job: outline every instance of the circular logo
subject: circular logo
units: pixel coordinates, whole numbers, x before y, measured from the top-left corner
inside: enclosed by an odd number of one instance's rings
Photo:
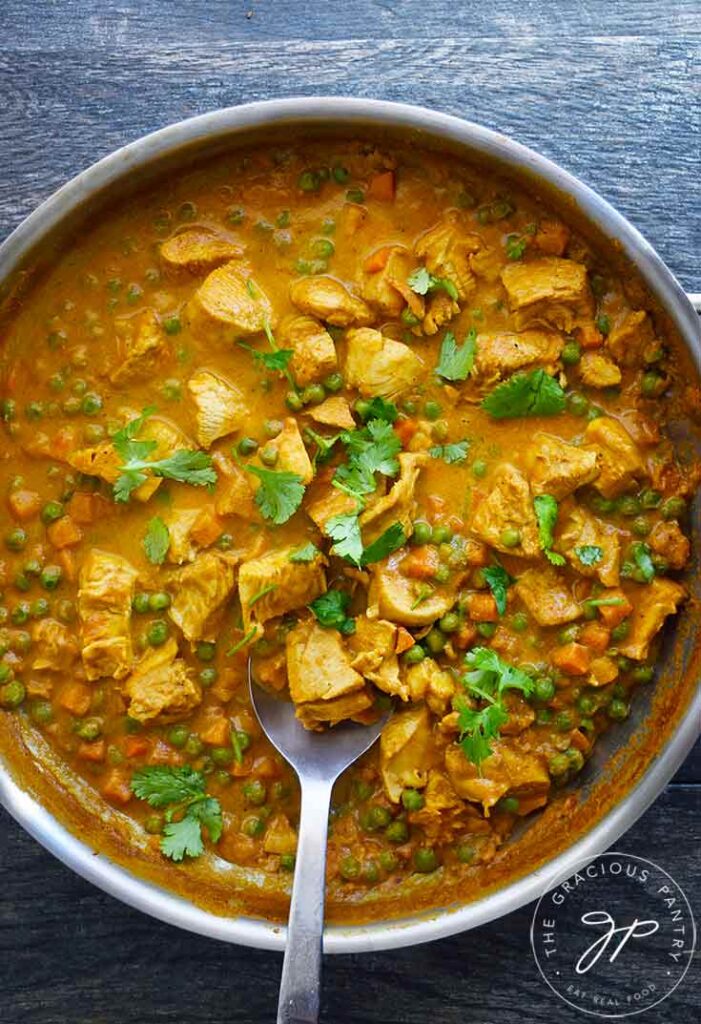
[[[695,922],[686,895],[672,877],[651,861],[624,853],[609,852],[591,860],[584,860],[575,872],[548,890],[537,903],[531,929],[531,942],[536,962],[545,981],[558,996],[577,1010],[604,1018],[620,1018],[646,1011],[668,997],[681,982],[691,962],[696,940]]]

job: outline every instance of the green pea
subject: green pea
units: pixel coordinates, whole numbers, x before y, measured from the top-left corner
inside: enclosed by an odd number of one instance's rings
[[[326,398],[323,386],[320,384],[312,384],[304,388],[301,398],[304,405],[316,405],[321,403]]]
[[[25,530],[20,527],[16,527],[9,532],[5,538],[5,543],[7,548],[15,552],[23,550],[28,540],[28,536]]]
[[[388,826],[392,819],[391,812],[384,806],[377,804],[372,804],[361,816],[361,825],[368,831],[376,831],[381,828]]]
[[[559,753],[552,756],[548,762],[548,770],[550,775],[554,777],[560,777],[566,774],[570,769],[570,761],[566,754],[562,753]]]
[[[651,681],[654,676],[654,668],[651,666],[642,665],[635,668],[632,673],[633,680],[637,683],[646,683]]]
[[[559,731],[563,732],[568,731],[574,728],[575,724],[572,714],[568,711],[560,711],[555,717],[554,722],[555,728]]]
[[[419,644],[415,644],[403,653],[401,657],[403,664],[408,665],[413,665],[418,664],[423,661],[426,656],[425,649]]]
[[[83,435],[86,442],[91,445],[100,443],[106,437],[106,430],[100,423],[88,423],[83,430]]]
[[[425,638],[424,642],[430,653],[435,654],[441,653],[446,643],[446,636],[438,629],[434,627],[429,632]]]
[[[365,399],[358,399],[354,405],[354,410],[364,422],[367,418],[370,411],[371,405],[369,401]]]
[[[471,470],[474,476],[478,478],[482,478],[486,475],[487,471],[487,464],[484,460],[480,459],[476,459],[472,464]]]
[[[425,801],[423,796],[417,789],[406,788],[402,791],[401,798],[402,805],[408,812],[415,812],[420,810],[424,807]]]
[[[162,646],[167,641],[169,634],[169,627],[167,622],[162,619],[157,619],[152,622],[147,631],[146,636],[147,641],[150,646],[155,647]]]
[[[571,624],[559,630],[557,639],[559,645],[566,645],[576,641],[579,634],[579,627],[575,624]]]
[[[351,203],[360,204],[364,203],[365,199],[364,192],[360,189],[354,188],[348,190],[346,193],[346,200]]]
[[[267,796],[267,790],[265,785],[261,780],[255,779],[244,784],[242,791],[245,798],[248,803],[254,806],[261,806],[265,803]]]
[[[16,417],[16,402],[8,398],[0,400],[0,418],[5,422],[12,422]]]
[[[534,685],[534,696],[536,700],[543,703],[547,703],[554,697],[556,688],[554,682],[549,677],[541,676],[536,679]]]
[[[50,605],[48,600],[44,598],[38,598],[31,604],[31,617],[37,619],[44,618],[50,614]]]
[[[231,207],[227,213],[227,221],[233,225],[237,225],[243,222],[246,216],[245,211],[242,207]]]
[[[295,854],[286,853],[280,855],[280,869],[289,872],[294,871],[296,860]]]
[[[265,828],[265,822],[263,818],[253,815],[249,815],[243,819],[241,826],[241,831],[250,838],[257,838],[263,835]]]
[[[344,386],[344,378],[340,373],[336,372],[331,374],[324,379],[323,384],[326,390],[332,393],[336,393],[342,390]]]
[[[409,829],[407,823],[399,819],[391,822],[387,827],[384,834],[386,839],[390,842],[397,844],[405,843],[409,837]]]
[[[14,676],[14,672],[10,665],[5,662],[0,662],[0,683],[4,684],[5,683],[12,680]]]
[[[420,322],[419,318],[414,314],[410,308],[407,306],[402,310],[401,319],[404,324],[410,327],[417,326]]]
[[[443,616],[439,621],[438,625],[441,632],[450,634],[459,630],[461,625],[459,614],[451,612]]]
[[[46,700],[34,700],[29,707],[29,712],[31,717],[37,724],[42,725],[50,723],[53,718],[53,709],[50,701]]]
[[[75,724],[74,731],[81,739],[88,741],[93,741],[99,738],[102,733],[102,723],[100,719],[95,717],[83,719]]]
[[[653,509],[659,507],[662,501],[662,495],[659,491],[652,489],[644,489],[640,495],[640,501],[643,509]]]
[[[258,448],[258,443],[253,437],[244,437],[238,442],[237,449],[239,453],[244,456],[250,455],[256,452]]]
[[[638,516],[641,511],[641,502],[637,497],[630,495],[625,495],[617,500],[617,511],[622,515],[628,517]]]
[[[570,769],[575,772],[579,772],[584,765],[584,757],[580,750],[570,746],[565,753],[570,763]]]
[[[103,399],[98,393],[90,392],[84,395],[81,405],[81,408],[84,415],[90,416],[95,415],[103,409]]]
[[[252,741],[250,734],[244,730],[235,730],[232,735],[232,745],[242,753],[248,750]]]
[[[21,601],[12,609],[11,618],[14,625],[24,625],[29,619],[31,612],[31,607],[29,603],[25,601]]]
[[[220,767],[226,767],[233,763],[234,757],[234,751],[229,747],[213,747],[210,751],[210,755],[214,764]]]
[[[215,543],[218,548],[223,551],[230,550],[234,545],[234,539],[233,535],[225,532],[221,534]]]
[[[571,415],[579,417],[584,416],[588,413],[589,407],[589,401],[585,396],[578,392],[572,392],[568,394],[566,401],[567,408]]]
[[[413,859],[414,869],[420,873],[431,873],[437,869],[439,865],[438,859],[435,850],[431,847],[421,847],[414,851]]]
[[[527,629],[529,624],[528,617],[524,612],[516,612],[511,619],[511,626],[512,630],[518,633],[522,633]]]
[[[399,859],[395,853],[391,850],[383,850],[379,855],[379,862],[382,870],[388,873],[392,873],[397,870],[399,863]]]
[[[362,778],[354,779],[353,786],[355,795],[358,801],[364,801],[370,797],[374,791],[372,786]]]
[[[64,514],[64,507],[60,502],[51,500],[45,503],[41,511],[41,519],[45,524],[49,524],[61,518]]]
[[[641,515],[634,519],[632,526],[632,530],[635,535],[645,537],[651,532],[651,524],[647,516]]]
[[[294,412],[299,412],[303,408],[304,403],[301,395],[295,391],[288,391],[285,397],[285,403],[288,408],[289,409]]]
[[[321,179],[318,173],[312,170],[306,170],[299,175],[298,182],[298,187],[301,191],[308,192],[318,192],[321,186]]]
[[[605,415],[604,410],[600,407],[596,405],[591,405],[586,414],[587,420],[592,421]]]
[[[581,360],[581,346],[574,340],[569,340],[563,347],[561,353],[561,360],[566,365],[575,365]]]
[[[578,711],[585,715],[590,715],[597,710],[597,702],[595,698],[589,695],[585,694],[579,697],[576,704]]]
[[[430,400],[425,402],[423,410],[424,415],[428,420],[433,421],[438,420],[442,413],[442,406],[436,401]]]
[[[204,744],[199,737],[195,733],[188,735],[184,748],[186,753],[192,756],[197,756],[201,754],[204,749]]]
[[[432,529],[429,523],[423,520],[415,520],[413,523],[413,531],[411,539],[412,543],[419,546],[427,544],[431,541]]]
[[[24,685],[18,680],[11,680],[0,687],[0,706],[6,709],[11,710],[18,707],[24,700],[26,696],[26,691]]]
[[[517,797],[504,797],[498,801],[498,809],[507,813],[517,813],[520,805]]]
[[[434,544],[439,544],[450,541],[453,537],[453,532],[447,525],[437,525],[432,528],[431,535],[431,542]]]
[[[552,720],[553,714],[551,710],[547,708],[541,708],[536,710],[535,719],[536,724],[541,725],[549,724]]]
[[[148,598],[148,607],[150,611],[156,612],[165,610],[170,607],[171,601],[170,595],[166,592],[154,592]]]
[[[278,419],[266,419],[263,426],[265,433],[270,438],[275,438],[282,432],[284,425],[282,421]]]
[[[501,532],[499,540],[502,546],[508,548],[513,548],[517,546],[521,543],[521,534],[518,529],[511,527],[507,527]]]
[[[161,834],[164,823],[164,818],[162,814],[158,813],[152,813],[147,816],[144,821],[144,827],[146,832],[153,835]]]
[[[23,592],[25,592],[29,590],[31,586],[30,578],[26,576],[23,572],[17,572],[14,577],[14,584],[15,588]]]
[[[659,396],[664,390],[666,385],[666,381],[664,377],[655,371],[648,371],[643,375],[640,386],[641,394],[645,397],[651,398]]]
[[[218,670],[211,665],[200,670],[198,677],[200,682],[203,687],[208,688],[214,684],[218,677]]]
[[[668,520],[682,518],[686,512],[686,503],[684,499],[680,497],[675,496],[669,498],[664,501],[661,507],[661,514],[663,519]]]
[[[466,842],[461,842],[456,845],[455,850],[456,857],[460,863],[467,864],[471,863],[474,859],[475,855],[475,850],[473,846]]]
[[[345,184],[349,177],[350,172],[344,166],[337,165],[332,168],[332,175],[335,181],[340,184]]]
[[[165,398],[170,401],[179,401],[182,397],[182,383],[176,378],[168,378],[162,383],[161,391]]]
[[[62,404],[62,409],[65,414],[69,416],[77,415],[81,410],[81,400],[77,397],[69,397]]]
[[[616,502],[612,499],[608,499],[598,495],[594,495],[590,501],[591,506],[594,511],[601,514],[608,514],[612,512],[616,509]]]
[[[168,732],[167,737],[169,743],[176,748],[181,748],[185,746],[188,740],[189,732],[188,727],[182,724],[178,724],[173,726]]]
[[[35,421],[42,418],[46,412],[43,403],[36,401],[32,401],[27,403],[24,410],[25,418],[31,421]]]
[[[149,596],[147,593],[139,592],[134,595],[132,602],[132,609],[137,613],[141,614],[146,613],[149,609]]]
[[[59,586],[62,578],[62,569],[56,565],[47,565],[42,571],[40,575],[40,583],[46,590],[53,591]]]
[[[347,881],[351,881],[357,879],[361,870],[360,862],[354,857],[350,856],[345,856],[341,861],[339,867],[339,871],[342,878]]]
[[[607,707],[607,715],[614,720],[623,720],[628,717],[630,710],[629,704],[622,700],[618,699],[613,699]]]
[[[374,884],[379,880],[380,872],[378,863],[374,860],[368,860],[363,864],[362,873],[362,877],[364,881],[370,884]]]
[[[440,566],[436,571],[434,577],[435,581],[440,584],[444,584],[450,581],[451,575],[451,569],[447,566]]]
[[[271,447],[266,447],[260,450],[260,458],[264,465],[269,466],[273,466],[278,462],[279,454],[277,448]]]
[[[195,651],[196,655],[200,661],[211,662],[216,657],[216,643],[205,641],[199,641],[196,645]]]
[[[312,251],[315,257],[322,259],[329,259],[335,254],[335,247],[333,242],[328,238],[316,238],[311,245]]]
[[[497,628],[497,624],[492,622],[481,622],[476,624],[476,630],[480,636],[486,639],[490,639],[495,635]]]

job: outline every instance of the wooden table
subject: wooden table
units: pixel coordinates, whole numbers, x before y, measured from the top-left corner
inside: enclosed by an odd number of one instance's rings
[[[701,12],[698,1],[522,0],[477,4],[448,0],[134,0],[2,0],[0,69],[0,134],[4,166],[0,182],[0,235],[4,235],[63,181],[114,148],[166,123],[222,106],[275,96],[341,94],[411,101],[479,121],[531,145],[586,180],[641,229],[689,291],[701,291],[699,244],[701,233],[699,61],[701,57]],[[43,851],[3,813],[0,846],[0,1021],[4,1024],[243,1024],[273,1021],[280,959],[275,955],[216,944],[152,921],[90,887]],[[328,959],[323,1020],[339,1022],[474,1024],[534,1024],[551,1019],[568,1024],[583,1017],[551,995],[536,970],[528,940],[532,907],[491,925],[432,945],[391,953]],[[698,867],[701,755],[697,749],[667,791],[616,847],[647,856],[672,873],[698,908],[701,889]],[[699,1019],[698,963],[675,994],[644,1018],[654,1023]]]

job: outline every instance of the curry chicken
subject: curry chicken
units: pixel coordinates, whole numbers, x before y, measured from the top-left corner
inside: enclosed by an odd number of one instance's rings
[[[92,222],[19,303],[2,333],[0,356],[0,707],[39,731],[96,795],[139,823],[162,858],[188,863],[205,853],[273,875],[293,869],[299,804],[295,776],[260,733],[248,701],[247,661],[261,684],[293,702],[304,728],[331,729],[347,720],[364,723],[393,708],[378,745],[335,788],[327,866],[331,892],[355,894],[433,872],[466,872],[489,862],[520,820],[543,806],[582,772],[599,734],[627,717],[637,689],[653,681],[657,633],[686,600],[682,574],[690,554],[684,518],[699,472],[671,442],[665,424],[683,385],[670,340],[599,253],[537,198],[480,169],[407,146],[385,151],[361,141],[250,150],[172,177]]]

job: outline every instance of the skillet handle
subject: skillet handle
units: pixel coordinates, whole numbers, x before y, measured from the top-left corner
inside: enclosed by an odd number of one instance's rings
[[[328,818],[333,781],[301,778],[302,796],[297,854],[280,990],[277,1020],[278,1024],[316,1024],[319,1017],[322,962],[322,944],[324,917],[326,853],[328,828]]]

